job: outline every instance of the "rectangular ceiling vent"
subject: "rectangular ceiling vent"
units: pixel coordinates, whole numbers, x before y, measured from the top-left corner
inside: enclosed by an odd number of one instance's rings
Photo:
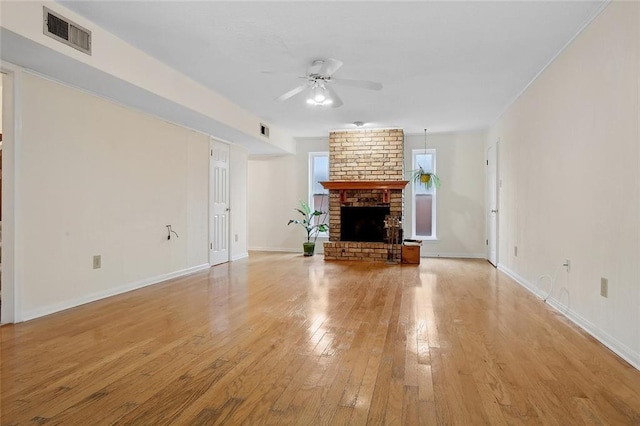
[[[261,123],[260,126],[260,131],[261,135],[266,137],[267,139],[269,136],[269,127]]]
[[[46,35],[67,45],[87,54],[91,55],[91,32],[45,7],[44,6],[43,33]]]

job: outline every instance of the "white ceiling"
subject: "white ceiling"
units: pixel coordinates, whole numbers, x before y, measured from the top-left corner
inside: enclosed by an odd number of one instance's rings
[[[401,127],[408,133],[421,133],[425,127],[431,132],[472,130],[489,126],[602,7],[605,1],[533,2],[518,1],[504,2],[222,2],[63,1],[64,5],[269,122],[283,128],[296,137],[326,136],[330,129],[353,128],[352,121],[365,121],[372,127]],[[299,80],[313,60],[328,57],[340,59],[345,64],[334,77],[379,81],[385,87],[379,92],[333,85],[345,104],[338,108],[312,107],[305,104],[306,96],[300,95],[282,103],[273,99],[305,81]]]

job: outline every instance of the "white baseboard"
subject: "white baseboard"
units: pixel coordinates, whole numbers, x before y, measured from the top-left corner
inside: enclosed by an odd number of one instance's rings
[[[497,269],[504,273],[511,278],[517,283],[541,299],[543,299],[545,295],[543,293],[539,288],[530,283],[518,274],[506,267],[502,264],[498,263]]]
[[[440,258],[438,257],[447,258],[471,258],[486,259],[486,255],[483,253],[477,254],[479,253],[437,253],[433,252],[431,253],[421,253],[421,258]]]
[[[640,370],[640,353],[636,352],[624,344],[600,329],[589,321],[575,312],[571,310],[565,305],[553,298],[548,298],[547,303],[555,309],[566,316],[568,319],[580,327],[612,351],[618,355],[638,370]]]
[[[249,251],[259,251],[276,252],[280,252],[295,253],[299,252],[302,253],[302,246],[301,244],[300,248],[295,249],[291,248],[271,247],[251,247],[250,246]]]
[[[159,283],[170,279],[179,277],[207,269],[211,266],[207,263],[204,264],[169,273],[141,280],[102,291],[90,294],[77,298],[25,311],[22,314],[22,321],[26,321],[65,310],[71,308],[123,293]]]
[[[230,261],[234,261],[246,258],[249,256],[248,252],[244,252],[231,257]]]
[[[262,251],[271,252],[294,253],[303,253],[302,243],[299,248],[293,248],[271,247],[250,247],[248,251]],[[316,243],[315,252],[316,255],[324,255],[324,249],[323,245],[319,242]]]
[[[469,258],[486,259],[486,255],[483,253],[427,253],[425,254],[421,254],[421,258]],[[302,247],[298,248],[265,247],[252,247],[248,249],[251,251],[283,252],[292,253],[302,253]],[[316,243],[316,254],[324,254],[324,250],[318,250],[318,243]]]
[[[640,354],[599,328],[588,320],[577,313],[553,297],[549,297],[546,302],[552,307],[612,351],[629,363],[636,369],[640,370]],[[507,275],[520,285],[542,299],[546,295],[537,287],[503,265],[499,263],[497,268]]]

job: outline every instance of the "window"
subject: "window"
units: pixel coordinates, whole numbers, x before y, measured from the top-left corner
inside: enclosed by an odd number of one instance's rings
[[[321,221],[321,223],[329,223],[329,191],[322,186],[319,182],[329,180],[329,156],[328,152],[311,152],[309,155],[309,204],[312,210],[317,210],[327,212],[327,214],[319,217],[314,218],[316,222]],[[319,236],[328,236],[328,233],[319,233]]]
[[[413,188],[413,237],[419,239],[437,239],[436,234],[436,189],[434,184],[428,190],[423,183],[416,182],[412,182]],[[419,149],[412,151],[412,169],[415,170],[421,166],[425,172],[435,173],[436,157],[435,149]]]

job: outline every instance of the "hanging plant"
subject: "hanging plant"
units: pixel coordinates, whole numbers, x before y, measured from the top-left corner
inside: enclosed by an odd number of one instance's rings
[[[418,170],[414,170],[410,173],[412,173],[411,180],[418,184],[424,184],[425,188],[428,189],[435,185],[436,189],[440,187],[440,181],[439,177],[435,174],[430,172],[426,172],[420,165]]]
[[[426,172],[420,164],[419,168],[411,171],[411,180],[417,184],[423,184],[427,190],[428,189],[435,185],[436,189],[440,187],[440,181],[439,177],[435,174],[430,172]],[[425,153],[427,149],[427,129],[425,129]]]

